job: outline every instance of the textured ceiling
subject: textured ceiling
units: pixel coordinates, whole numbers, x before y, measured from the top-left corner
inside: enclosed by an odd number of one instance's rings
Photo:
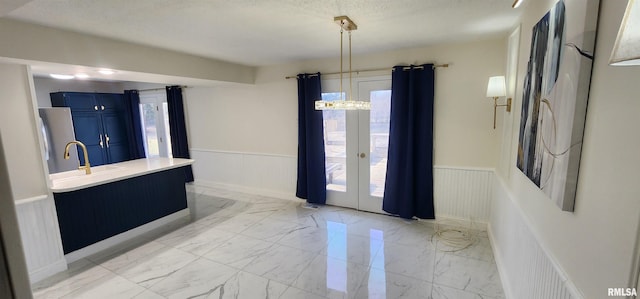
[[[123,40],[253,66],[260,66],[316,58],[335,57],[339,55],[339,26],[332,21],[334,16],[347,15],[360,27],[353,34],[353,53],[358,54],[424,46],[441,43],[482,39],[503,36],[516,24],[520,10],[511,8],[512,0],[33,0],[6,14],[5,17],[48,26]]]

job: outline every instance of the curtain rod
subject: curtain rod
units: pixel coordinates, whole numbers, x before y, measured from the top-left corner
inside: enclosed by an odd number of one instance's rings
[[[158,88],[146,89],[137,90],[138,92],[147,91],[155,91],[166,90],[166,87],[162,88]],[[188,86],[179,86],[182,88],[188,88]]]
[[[368,72],[381,71],[385,71],[389,70],[393,71],[393,69],[385,68],[380,68],[376,69],[372,69],[358,70],[353,71],[353,73]],[[434,65],[433,68],[441,68],[439,67],[445,68],[449,67],[449,64],[442,64],[438,65]],[[339,72],[332,72],[328,73],[322,73],[322,75],[336,75],[341,73]],[[286,76],[285,79],[296,79],[298,75],[293,75],[295,76]],[[421,69],[425,67],[421,66],[416,66],[412,68],[414,68]],[[407,67],[403,68],[403,70],[407,70],[411,69],[411,67]],[[344,74],[348,74],[350,72],[341,72]]]

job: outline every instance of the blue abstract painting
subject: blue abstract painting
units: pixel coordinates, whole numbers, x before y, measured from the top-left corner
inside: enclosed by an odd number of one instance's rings
[[[532,31],[530,55],[524,82],[517,162],[517,167],[537,186],[564,211],[574,211],[583,137],[595,45],[599,0],[561,0],[535,24]]]

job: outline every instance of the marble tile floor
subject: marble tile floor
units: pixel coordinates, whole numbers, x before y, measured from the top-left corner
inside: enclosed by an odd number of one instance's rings
[[[482,235],[471,247],[454,252],[433,238],[432,224],[424,221],[408,221],[394,217],[329,206],[312,209],[304,208],[299,202],[189,186],[189,205],[192,215],[191,219],[175,223],[70,265],[69,269],[32,286],[35,298],[317,298],[505,298],[488,239]]]

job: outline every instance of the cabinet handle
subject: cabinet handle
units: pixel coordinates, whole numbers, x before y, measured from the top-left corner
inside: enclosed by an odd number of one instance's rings
[[[107,148],[109,148],[109,143],[110,139],[108,135],[105,134],[106,144]]]
[[[105,106],[103,105],[101,105],[101,110],[105,111],[103,110],[105,110]]]
[[[102,134],[98,135],[100,136],[100,140],[99,144],[101,148],[105,148],[103,146],[103,141]]]
[[[96,106],[98,105],[94,106],[94,110],[98,111],[96,110],[98,110],[98,106]]]

